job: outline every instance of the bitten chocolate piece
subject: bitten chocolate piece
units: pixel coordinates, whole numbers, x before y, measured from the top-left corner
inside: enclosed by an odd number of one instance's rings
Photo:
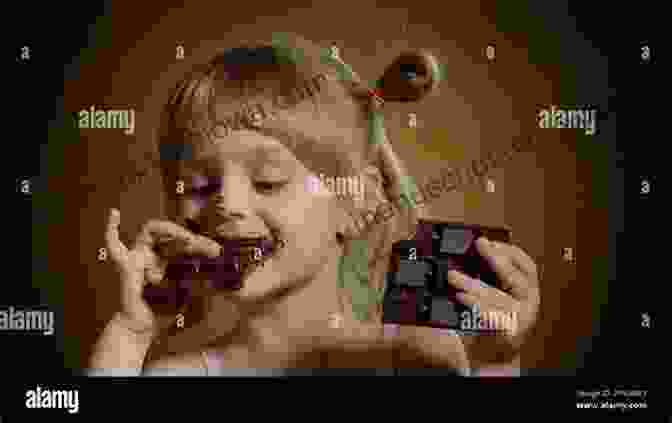
[[[260,244],[262,251],[263,256],[265,257],[269,256],[275,252],[276,248],[282,248],[279,246],[276,247],[276,243],[273,240],[269,239],[263,239]]]
[[[236,239],[215,239],[222,249],[218,257],[182,256],[176,258],[167,266],[164,281],[159,285],[152,285],[145,287],[142,297],[160,313],[173,313],[189,302],[194,292],[194,280],[208,279],[216,290],[238,290],[242,288],[245,277],[255,265],[263,264],[272,254],[284,245],[278,245],[271,239],[264,238]]]
[[[148,285],[143,289],[143,299],[155,309],[160,314],[169,314],[174,313],[189,302],[190,294],[190,288],[180,287],[173,284],[170,286]]]
[[[201,271],[206,274],[206,278],[210,280],[215,288],[219,290],[242,289],[242,282],[243,270],[240,261],[240,257],[231,255],[204,260],[201,264]]]
[[[176,258],[173,262],[169,263],[166,269],[165,279],[179,282],[192,279],[200,264],[200,260],[198,258],[186,256],[181,256]]]

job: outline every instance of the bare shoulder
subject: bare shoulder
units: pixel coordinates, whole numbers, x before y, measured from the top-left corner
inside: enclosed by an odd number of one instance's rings
[[[162,356],[148,362],[143,369],[143,376],[206,376],[205,364],[201,352],[194,352],[185,354],[169,355]]]

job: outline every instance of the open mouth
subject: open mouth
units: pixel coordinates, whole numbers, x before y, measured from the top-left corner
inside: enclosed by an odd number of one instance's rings
[[[186,223],[187,227],[194,232],[210,237],[221,246],[221,252],[219,257],[211,258],[202,257],[197,259],[199,262],[197,271],[204,273],[203,276],[210,281],[216,290],[237,290],[243,288],[243,282],[256,267],[261,266],[276,255],[279,250],[284,244],[275,233],[265,235],[253,233],[235,234],[221,230],[225,228],[217,228],[213,231],[206,231],[195,221],[188,219]]]
[[[222,248],[220,256],[215,258],[205,258],[201,264],[201,268],[216,289],[221,290],[237,290],[242,288],[244,281],[258,266],[262,266],[276,254],[279,248],[278,242],[274,238],[264,237],[257,237],[253,238],[213,238]]]
[[[178,308],[189,302],[194,289],[194,283],[198,280],[207,280],[213,288],[219,291],[233,291],[242,289],[247,278],[257,267],[264,266],[266,262],[276,256],[285,243],[274,234],[270,236],[238,237],[220,236],[212,237],[221,247],[221,254],[217,257],[204,257],[180,256],[168,264],[164,280],[168,284],[163,286],[151,285],[146,287],[144,296],[147,302],[154,305],[171,305]],[[196,231],[192,224],[190,228],[193,232],[203,234],[201,231]]]

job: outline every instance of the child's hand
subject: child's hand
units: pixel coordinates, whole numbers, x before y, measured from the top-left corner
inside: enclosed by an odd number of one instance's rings
[[[470,367],[470,358],[462,339],[455,331],[424,327],[413,327],[409,326],[400,328],[400,334],[409,347],[401,350],[399,368],[437,368],[452,369],[462,375],[466,374]]]
[[[476,241],[478,251],[496,273],[505,290],[498,289],[457,271],[448,272],[448,283],[464,292],[457,293],[457,299],[462,303],[469,306],[476,306],[482,318],[494,318],[494,324],[502,331],[497,335],[480,338],[491,338],[492,342],[485,342],[483,347],[490,350],[487,355],[511,358],[517,355],[525,335],[535,322],[540,302],[540,296],[537,266],[527,254],[518,247],[488,240],[482,237]],[[512,317],[513,321],[499,317]]]
[[[110,214],[106,234],[106,242],[110,257],[121,278],[121,310],[118,316],[122,323],[137,334],[152,338],[162,329],[174,323],[175,316],[159,317],[148,305],[143,298],[143,288],[150,283],[158,283],[163,279],[169,258],[182,254],[207,256],[212,257],[219,255],[220,247],[215,241],[192,233],[187,229],[169,221],[151,220],[145,224],[137,237],[133,246],[130,250],[119,239],[120,211],[113,209]]]
[[[471,366],[462,340],[454,331],[447,331],[437,336],[436,329],[432,328],[400,325],[393,325],[384,329],[375,323],[360,323],[352,328],[342,331],[334,328],[330,329],[334,334],[325,333],[314,337],[315,342],[314,348],[299,358],[296,367],[315,367],[316,362],[325,367],[334,368],[370,368],[428,368],[452,370],[457,374],[465,374]],[[390,333],[387,329],[393,329]]]

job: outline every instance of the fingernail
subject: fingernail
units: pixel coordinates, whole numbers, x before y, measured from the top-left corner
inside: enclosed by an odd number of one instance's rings
[[[487,284],[479,279],[475,278],[467,277],[467,283],[470,287],[475,288],[480,288],[487,287]]]
[[[449,270],[447,273],[447,278],[454,281],[456,280],[458,281],[466,277],[468,280],[468,276],[467,276],[463,274],[458,271],[454,270]]]
[[[476,288],[480,287],[480,285],[479,281],[473,278],[469,277],[467,277],[465,281],[467,285],[471,288]]]
[[[447,272],[447,276],[450,277],[455,277],[459,275],[460,273],[458,271],[454,270],[450,270]]]
[[[383,325],[384,331],[384,336],[387,338],[394,338],[398,336],[400,332],[400,328],[399,325],[395,324],[385,324]]]

